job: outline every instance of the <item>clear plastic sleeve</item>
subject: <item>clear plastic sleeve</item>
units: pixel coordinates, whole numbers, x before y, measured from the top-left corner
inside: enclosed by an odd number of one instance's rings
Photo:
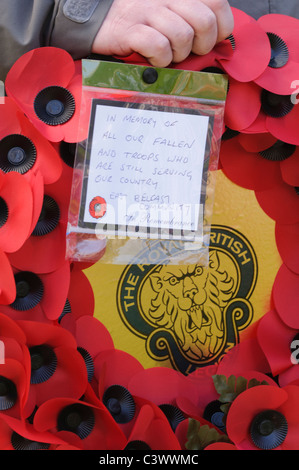
[[[193,263],[208,264],[210,231],[213,209],[214,189],[223,125],[227,80],[224,75],[169,69],[161,69],[121,63],[90,60],[82,60],[83,85],[79,137],[76,151],[67,235],[67,257],[75,261],[99,261],[112,264],[155,264],[156,245],[165,253],[164,264],[188,264]]]

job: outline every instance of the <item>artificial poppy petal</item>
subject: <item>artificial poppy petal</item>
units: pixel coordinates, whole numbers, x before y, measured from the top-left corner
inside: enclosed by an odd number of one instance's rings
[[[277,141],[277,139],[269,133],[263,133],[251,134],[239,133],[238,138],[239,142],[246,151],[251,152],[261,152],[273,146]]]
[[[288,399],[288,395],[286,391],[278,387],[266,385],[261,385],[247,390],[240,394],[232,403],[227,416],[226,426],[228,435],[238,448],[245,450],[253,450],[258,448],[254,443],[249,434],[249,428],[252,422],[261,410],[277,410]]]
[[[164,367],[155,367],[153,368],[145,369],[133,375],[129,382],[129,388],[132,394],[148,400],[158,406],[165,403],[174,404],[180,388],[183,387],[184,377],[178,371]]]
[[[275,223],[275,233],[276,245],[280,255],[283,261],[288,268],[298,274],[299,274],[299,253],[297,249],[299,242],[299,223],[289,224],[281,224]]]
[[[33,198],[30,184],[19,173],[11,172],[7,174],[0,172],[0,246],[4,252],[10,253],[19,249],[28,238],[31,224],[33,209]]]
[[[26,335],[26,340],[30,355],[31,367],[30,382],[31,380],[31,393],[34,393],[35,399],[35,403],[37,406],[49,399],[56,397],[67,397],[76,399],[82,396],[87,386],[87,375],[84,361],[81,355],[77,350],[77,345],[75,340],[69,332],[58,326],[27,321],[19,321],[18,324],[22,328]]]
[[[53,321],[58,319],[65,305],[69,285],[70,273],[69,263],[66,261],[60,268],[55,271],[48,273],[37,274],[29,269],[22,271],[14,268],[14,274],[16,289],[16,295],[14,301],[2,312],[9,314],[13,319],[24,320],[37,320],[38,317],[42,321]]]
[[[42,208],[44,196],[44,180],[42,175],[40,171],[37,171],[36,173],[30,176],[30,184],[32,192],[33,198],[33,207],[31,224],[30,231],[30,235],[35,227],[39,219]]]
[[[58,431],[67,431],[77,435],[80,439],[84,450],[122,450],[127,442],[125,436],[104,406],[104,405],[93,406],[82,401],[73,400],[65,398],[58,398],[49,400],[41,405],[35,414],[34,423],[34,427],[39,431],[47,431],[55,433]]]
[[[16,322],[11,319],[6,315],[0,313],[0,329],[1,337],[11,338],[17,342],[21,344],[25,344],[26,340],[26,338],[25,334],[22,329],[23,328],[20,328]]]
[[[230,77],[225,109],[225,124],[231,129],[241,131],[250,127],[256,120],[260,112],[261,106],[260,95],[261,97],[261,88],[252,82],[246,83],[241,83],[235,80]]]
[[[64,186],[60,180],[50,185],[44,185],[44,189],[43,202],[38,220],[37,220],[33,230],[28,238],[19,250],[10,256],[10,261],[17,269],[24,270],[29,264],[36,273],[47,273],[52,272],[60,268],[65,262],[65,238],[67,222],[67,216],[69,199]]]
[[[255,81],[262,87],[274,93],[279,94],[289,95],[293,93],[292,83],[299,72],[299,60],[297,46],[299,37],[298,32],[298,19],[279,14],[268,14],[259,18],[257,22],[265,31],[268,34],[271,46],[271,59],[267,68]]]
[[[0,133],[1,137],[0,144],[0,169],[5,172],[15,171],[24,175],[29,181],[34,173],[41,171],[44,181],[48,184],[52,183],[58,179],[62,170],[62,165],[61,160],[55,149],[48,140],[44,138],[36,128],[32,124],[24,113],[22,113],[16,104],[11,98],[7,97],[3,106],[3,112],[0,119]],[[9,129],[7,127],[7,114],[9,119],[12,115],[14,119]]]
[[[267,69],[262,75],[255,80],[255,83],[261,87],[279,95],[285,94],[286,95],[291,95],[294,91],[294,87],[292,87],[293,77],[298,76],[299,72],[299,63],[291,62],[286,65],[283,70],[284,73],[282,73],[282,69],[271,69],[269,66]]]
[[[220,154],[220,160],[222,165],[222,169],[226,176],[235,183],[244,188],[254,190],[260,190],[273,187],[275,185],[280,181],[280,166],[265,159],[257,153],[251,153],[247,151],[240,145],[239,140],[236,138],[222,143]]]
[[[0,263],[1,267],[0,274],[0,305],[8,305],[12,303],[15,298],[16,294],[16,286],[13,271],[10,263],[5,253],[0,249]]]
[[[257,336],[259,343],[270,365],[272,374],[273,376],[277,376],[282,372],[292,367],[291,356],[291,343],[296,335],[297,331],[288,327],[274,310],[270,311],[262,317],[258,325]],[[279,343],[279,349],[277,346]]]
[[[271,56],[271,50],[269,40],[267,35],[263,29],[253,18],[237,8],[232,8],[235,26],[232,34],[234,41],[234,52],[230,60],[219,58],[219,61],[227,73],[236,80],[243,82],[248,82],[253,80],[262,74],[269,63]],[[247,40],[250,36],[250,41]]]
[[[245,134],[258,134],[269,133],[269,131],[266,125],[266,119],[267,117],[263,110],[261,109],[257,117],[254,122],[247,127],[241,131]]]
[[[78,85],[80,79],[80,75],[71,56],[67,51],[53,47],[44,47],[32,50],[20,57],[15,63],[8,73],[5,84],[8,96],[12,98],[44,137],[52,142],[58,142],[62,140],[76,142],[77,136],[81,97],[81,89]],[[22,74],[22,87],[19,79]],[[69,114],[69,103],[71,103],[71,111]]]
[[[140,450],[144,449],[157,450],[181,450],[180,443],[171,428],[167,419],[161,410],[155,404],[145,404],[140,410],[137,418],[128,440],[125,450]]]
[[[125,387],[134,395],[134,391],[131,391],[130,383],[132,378],[133,377],[143,371],[143,367],[135,357],[123,351],[113,348],[107,349],[99,353],[95,359],[95,375],[99,383],[99,397],[101,398],[105,392],[105,390],[111,386],[118,385]]]
[[[292,187],[281,181],[281,183],[270,188],[262,190],[256,190],[255,193],[256,198],[263,211],[272,219],[278,223],[287,224],[297,223],[299,220],[299,197],[294,187]]]
[[[55,149],[48,140],[43,137],[43,135],[38,132],[30,122],[28,119],[22,119],[21,123],[22,125],[22,131],[24,135],[29,136],[32,140],[36,149],[37,153],[37,165],[43,176],[45,184],[52,184],[56,182],[60,177],[62,172],[62,163],[60,157]]]
[[[295,146],[293,147],[295,147],[293,152],[286,160],[282,161],[280,165],[282,177],[285,183],[289,184],[291,186],[295,187],[299,186],[299,172],[298,167],[299,167],[298,163],[299,159],[299,148]]]
[[[96,318],[92,316],[88,315],[84,315],[76,320],[76,331],[75,335],[77,344],[88,351],[92,357],[96,357],[100,352],[107,350],[113,350],[114,346],[113,341],[111,335],[106,327]]]
[[[93,288],[89,280],[83,271],[74,268],[73,263],[71,266],[69,290],[68,291],[65,307],[62,312],[59,318],[59,323],[64,327],[72,331],[75,336],[76,334],[76,320],[82,316],[88,315],[89,316],[93,316],[95,303]]]
[[[276,117],[267,116],[266,121],[266,126],[268,131],[278,139],[289,143],[295,145],[299,145],[299,139],[297,129],[297,124],[299,116],[299,109],[297,105],[296,101],[292,101],[292,96],[288,96],[290,97],[286,97],[286,102],[289,106],[290,112],[283,116],[275,118]]]
[[[231,349],[220,362],[217,373],[221,375],[229,376],[233,374],[241,376],[244,371],[254,371],[266,374],[271,373],[271,369],[264,353],[255,335],[253,337],[245,339]]]
[[[48,432],[42,433],[37,432],[31,424],[25,421],[6,415],[2,414],[0,422],[1,432],[1,441],[0,445],[1,449],[14,450],[52,450],[56,448],[56,446],[64,445],[63,437],[49,433]]]
[[[1,413],[17,418],[22,416],[23,410],[28,394],[29,386],[29,382],[26,370],[23,364],[16,360],[11,358],[6,358],[5,363],[0,365],[0,382],[1,386],[0,405]]]
[[[284,323],[292,328],[299,329],[298,311],[297,309],[299,298],[299,275],[290,270],[284,263],[280,268],[277,274],[273,285],[272,292],[273,301],[277,312]]]

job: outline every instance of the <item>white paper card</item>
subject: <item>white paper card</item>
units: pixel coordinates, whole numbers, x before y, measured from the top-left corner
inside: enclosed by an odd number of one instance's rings
[[[198,227],[203,166],[206,148],[209,118],[194,110],[139,104],[94,100],[91,121],[87,155],[88,171],[85,189],[83,222],[87,224],[109,227],[113,230],[117,227],[131,227],[133,232],[140,230],[156,232],[158,229],[174,231],[196,231]]]

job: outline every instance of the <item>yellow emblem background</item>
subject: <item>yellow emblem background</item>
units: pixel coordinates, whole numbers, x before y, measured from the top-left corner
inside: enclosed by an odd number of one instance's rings
[[[262,211],[255,198],[254,192],[239,187],[228,180],[221,170],[217,171],[213,215],[212,223],[216,225],[224,225],[240,232],[249,242],[253,246],[257,259],[258,271],[256,284],[250,299],[253,309],[253,317],[252,326],[264,314],[269,310],[272,286],[281,263],[280,257],[276,247],[275,238],[275,223]],[[92,285],[95,298],[95,315],[108,329],[113,339],[115,348],[126,352],[136,357],[144,367],[163,366],[172,366],[168,360],[161,362],[153,360],[147,353],[145,346],[145,340],[135,335],[124,323],[119,315],[117,303],[117,289],[119,281],[125,268],[123,265],[106,264],[105,260],[101,260],[84,271]],[[250,328],[241,332],[241,339],[247,335]],[[144,291],[142,294],[144,302]],[[234,276],[233,272],[229,274]]]

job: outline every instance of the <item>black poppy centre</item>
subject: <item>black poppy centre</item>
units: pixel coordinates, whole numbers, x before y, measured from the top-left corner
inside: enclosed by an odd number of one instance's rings
[[[16,310],[23,311],[30,310],[40,303],[41,299],[42,300],[44,289],[43,283],[39,276],[32,272],[26,271],[22,271],[15,274],[16,293],[16,297],[14,301],[10,306]]]
[[[36,96],[34,100],[34,110],[38,118],[46,124],[53,126],[61,125],[69,121],[75,112],[75,99],[68,89],[58,86],[50,86],[41,90]]]
[[[6,136],[0,140],[0,168],[3,172],[7,173],[11,171],[15,171],[19,173],[24,174],[28,172],[32,168],[35,163],[37,154],[36,148],[32,141],[24,135],[20,134],[11,134]]]
[[[276,448],[283,443],[286,437],[288,430],[288,425],[285,417],[279,412],[275,410],[267,410],[258,414],[253,420],[251,424],[250,431],[251,438],[254,444],[260,449],[267,450],[271,450]]]

